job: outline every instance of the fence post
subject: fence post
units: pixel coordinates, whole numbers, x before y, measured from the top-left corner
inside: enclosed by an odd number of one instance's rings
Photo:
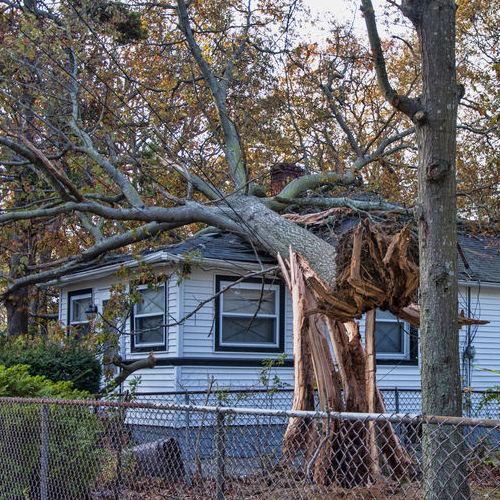
[[[225,446],[225,414],[217,411],[216,416],[216,437],[215,435],[216,443],[216,500],[224,500],[225,470],[225,458],[226,453]]]
[[[47,500],[48,498],[48,425],[49,408],[47,404],[42,404],[41,409],[41,444],[40,467],[40,496],[41,500]]]
[[[184,445],[186,464],[190,464],[191,456],[190,449],[191,451],[190,442],[190,411],[186,409],[185,414],[185,447]],[[190,469],[189,465],[185,468],[186,476],[186,483],[190,486]],[[189,406],[190,402],[189,393],[186,391],[184,395],[185,404]]]
[[[116,475],[116,479],[114,487],[114,496],[115,500],[119,500],[120,496],[121,485],[122,479],[122,466],[123,444],[123,424],[125,417],[123,408],[119,405],[117,413],[117,452]]]
[[[395,391],[395,413],[399,413],[400,409],[399,398],[399,390],[396,386]]]

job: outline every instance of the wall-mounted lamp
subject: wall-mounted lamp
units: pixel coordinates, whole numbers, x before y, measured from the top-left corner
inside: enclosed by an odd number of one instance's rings
[[[97,305],[91,303],[85,311],[85,313],[89,321],[94,318],[96,314],[97,316],[98,310],[98,309]]]

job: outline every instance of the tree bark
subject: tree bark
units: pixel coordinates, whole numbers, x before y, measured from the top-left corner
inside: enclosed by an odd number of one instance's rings
[[[369,413],[376,413],[376,371],[375,348],[375,332],[376,310],[371,310],[366,315],[365,340],[366,362],[366,385],[368,409]],[[376,434],[376,423],[372,421],[367,422],[368,429],[369,445],[370,453],[372,460],[372,473],[377,476],[380,472],[379,465],[379,461]]]
[[[6,338],[15,338],[21,335],[27,335],[29,326],[29,287],[25,286],[20,288],[13,293],[8,295],[5,302],[7,317],[7,327]],[[30,237],[27,231],[21,231],[20,236],[17,229],[15,229],[12,243],[18,247],[12,256],[9,263],[9,278],[14,279],[25,274],[25,264],[22,259],[28,259],[28,241]]]
[[[419,195],[418,208],[420,270],[422,393],[424,414],[461,416],[462,408],[459,365],[458,312],[455,157],[456,153],[456,122],[459,91],[456,80],[455,49],[455,3],[449,0],[434,0],[425,2],[407,1],[407,13],[416,27],[421,45],[423,85],[422,103],[426,114],[425,118],[417,123],[416,134],[419,152]],[[460,432],[449,433],[448,429],[425,424],[423,435],[424,499],[465,499],[470,497],[465,464],[462,458],[462,437]]]
[[[291,253],[289,262],[290,268],[289,274],[283,262],[279,257],[280,264],[292,297],[293,327],[292,335],[293,341],[294,369],[294,392],[292,406],[292,410],[308,410],[313,411],[315,407],[313,380],[313,368],[309,338],[308,323],[304,314],[305,304],[302,298],[305,291],[305,286],[301,273],[297,271],[295,259]],[[313,449],[318,440],[317,430],[314,419],[308,419],[290,418],[283,440],[282,448],[283,454],[283,464],[288,465],[295,457],[299,451],[303,451],[306,461],[312,456]]]

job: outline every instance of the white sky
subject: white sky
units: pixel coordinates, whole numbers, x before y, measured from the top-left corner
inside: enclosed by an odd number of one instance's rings
[[[331,16],[341,22],[352,24],[354,30],[357,34],[364,35],[366,31],[365,23],[360,10],[360,0],[303,0],[305,5],[309,7],[313,16],[317,15],[321,19],[325,21]],[[393,6],[392,8],[387,0],[372,0],[375,10],[379,32],[383,36],[387,35],[390,31],[393,35],[395,30],[400,35],[409,28],[408,22],[404,22],[401,16]],[[312,34],[312,38],[320,37],[321,20],[316,24],[318,27],[318,34]],[[384,13],[389,7],[392,15],[388,18]]]

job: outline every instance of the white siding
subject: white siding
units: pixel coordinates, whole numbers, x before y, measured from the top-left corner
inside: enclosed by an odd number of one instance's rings
[[[244,352],[215,352],[215,304],[213,300],[207,303],[191,317],[186,320],[183,326],[182,345],[182,352],[185,357],[242,358],[253,359],[269,358],[278,356],[274,353]],[[183,304],[185,316],[195,309],[199,304],[213,296],[215,292],[215,278],[217,274],[229,275],[227,271],[223,272],[196,270],[183,283]],[[292,359],[291,327],[292,323],[291,300],[287,292],[285,298],[285,349],[288,359]]]
[[[243,358],[256,360],[278,356],[272,353],[246,352],[216,352],[214,346],[215,325],[214,316],[214,301],[210,299],[215,292],[215,276],[219,274],[229,276],[231,271],[198,267],[179,286],[175,276],[168,283],[168,322],[173,323],[193,311],[201,302],[209,300],[204,306],[181,325],[174,325],[168,328],[167,336],[168,352],[154,352],[157,359],[173,357],[197,357],[217,359],[226,358],[239,359]],[[471,326],[471,333],[476,354],[471,371],[471,387],[481,390],[500,384],[500,375],[488,370],[500,370],[500,287],[471,287],[471,316],[489,321],[487,325]],[[210,376],[214,376],[219,386],[234,389],[258,388],[262,367],[226,366],[205,367],[201,366],[158,366],[153,369],[139,372],[142,378],[140,392],[184,390],[205,390]],[[390,365],[377,365],[377,381],[380,388],[420,389],[420,365],[403,365],[396,362]],[[67,292],[88,288],[94,289],[94,301],[102,312],[102,302],[108,298],[110,286],[118,281],[113,277],[85,281],[62,288],[59,316],[62,322],[67,322]],[[292,315],[290,294],[285,292],[285,350],[288,360],[292,360]],[[281,367],[276,372],[281,381],[293,385],[293,369]],[[124,354],[130,359],[144,358],[145,353],[130,353],[130,338],[127,334],[123,341]],[[460,287],[460,306],[467,314],[466,287]],[[460,348],[462,352],[466,344],[467,327],[460,330]],[[360,332],[364,338],[364,318],[360,322]],[[130,332],[130,320],[125,327]],[[235,278],[245,270],[240,269]]]
[[[472,345],[475,347],[476,353],[474,360],[472,361],[471,388],[481,390],[496,386],[500,386],[500,374],[486,370],[493,370],[500,371],[500,288],[475,287],[471,289],[471,307],[474,317],[490,322],[485,325],[476,325],[471,327],[471,334],[473,338]],[[463,338],[467,328],[462,328],[462,338]]]
[[[486,370],[493,370],[500,371],[500,288],[486,287],[471,287],[471,317],[478,319],[489,321],[486,325],[471,325],[472,344],[475,348],[477,354],[472,362],[471,381],[470,385],[473,389],[484,390],[500,384],[500,374]],[[420,389],[421,380],[420,367],[420,345],[418,346],[419,360],[418,365],[404,366],[396,362],[392,365],[377,365],[377,383],[380,388],[391,388]],[[461,370],[463,370],[462,355],[466,345],[467,327],[462,327],[459,331],[459,341]],[[459,290],[459,307],[467,316],[467,287],[461,286]],[[363,317],[360,321],[360,332],[364,342],[365,325]]]
[[[147,369],[137,370],[132,376],[127,379],[123,385],[123,389],[126,390],[129,388],[129,383],[133,377],[140,377],[140,382],[137,388],[137,393],[152,392],[170,392],[176,390],[176,372],[177,368],[172,366],[157,366],[152,369]]]
[[[214,377],[215,383],[212,390],[241,390],[262,389],[266,388],[259,381],[262,370],[261,367],[198,367],[193,367],[185,366],[180,368],[180,373],[179,377],[180,383],[179,390],[198,391],[206,391],[212,376]],[[293,389],[293,367],[272,367],[269,373],[272,378],[275,374],[280,380],[280,382],[286,384],[286,388]]]

